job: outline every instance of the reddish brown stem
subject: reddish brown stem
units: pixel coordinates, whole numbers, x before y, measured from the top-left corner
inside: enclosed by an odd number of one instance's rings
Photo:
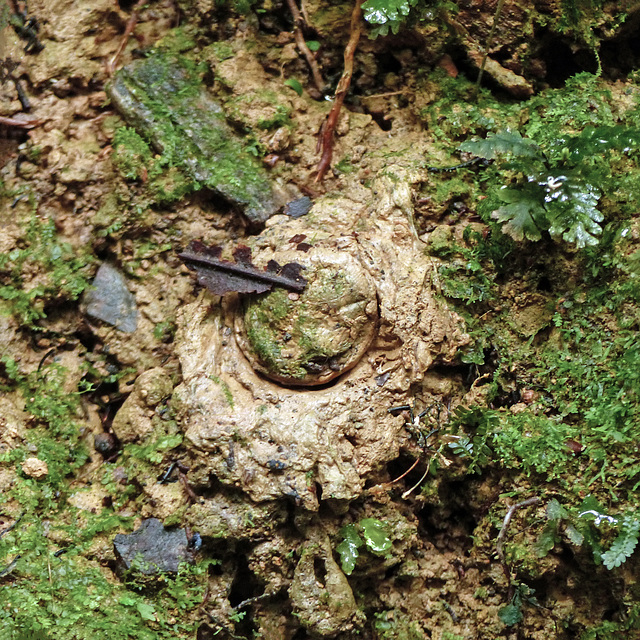
[[[107,63],[106,68],[108,75],[112,75],[118,64],[120,58],[137,23],[139,11],[148,0],[138,0],[134,6],[130,17],[125,28],[125,30],[117,50],[112,59]]]
[[[43,120],[21,120],[4,116],[0,116],[0,124],[4,125],[11,126],[28,129],[36,126],[42,124]]]
[[[353,11],[351,21],[351,34],[344,53],[344,70],[337,87],[333,106],[321,131],[320,147],[323,153],[317,168],[317,175],[314,182],[320,182],[330,167],[333,153],[334,132],[340,112],[343,103],[349,88],[353,72],[353,59],[362,29],[362,5],[364,0],[357,0]]]
[[[304,24],[304,20],[294,0],[286,0],[294,20],[294,35],[297,47],[305,57],[310,68],[315,86],[318,92],[322,93],[324,88],[324,82],[317,63],[312,53],[309,49],[305,41],[302,29]]]

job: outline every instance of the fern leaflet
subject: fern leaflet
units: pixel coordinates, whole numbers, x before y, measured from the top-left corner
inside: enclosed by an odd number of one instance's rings
[[[536,158],[540,156],[541,152],[538,146],[531,140],[523,138],[518,131],[504,130],[493,134],[489,134],[486,139],[479,139],[465,142],[460,145],[460,150],[487,159],[495,159],[502,155],[509,154],[516,157],[523,157]]]
[[[626,561],[633,553],[637,544],[640,531],[640,520],[627,514],[623,519],[620,528],[619,534],[612,544],[608,551],[602,553],[602,560],[607,568],[610,570],[618,567]]]

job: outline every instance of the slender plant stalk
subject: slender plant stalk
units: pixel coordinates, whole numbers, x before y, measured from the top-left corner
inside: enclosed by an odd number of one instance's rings
[[[353,11],[351,21],[351,34],[344,53],[344,70],[337,87],[333,106],[324,124],[320,134],[319,146],[322,152],[321,158],[317,168],[316,182],[321,182],[331,164],[333,150],[334,132],[341,108],[349,88],[353,72],[353,59],[362,29],[362,5],[364,0],[357,0]]]
[[[476,97],[478,94],[484,72],[485,66],[489,51],[493,43],[495,33],[500,16],[502,12],[505,0],[499,0],[495,12],[492,27],[488,36],[484,54],[477,79],[474,90],[473,96]]]

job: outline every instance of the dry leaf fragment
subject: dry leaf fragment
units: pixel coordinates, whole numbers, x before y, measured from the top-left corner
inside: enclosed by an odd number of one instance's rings
[[[216,295],[222,295],[228,292],[249,293],[262,293],[270,290],[276,285],[298,292],[303,292],[307,282],[301,275],[303,266],[293,261],[282,266],[274,260],[270,260],[265,270],[258,268],[251,262],[251,249],[243,244],[236,247],[233,252],[234,261],[221,259],[222,247],[218,246],[209,247],[198,241],[192,241],[184,252],[178,254],[188,268],[196,272],[199,284],[207,288]]]

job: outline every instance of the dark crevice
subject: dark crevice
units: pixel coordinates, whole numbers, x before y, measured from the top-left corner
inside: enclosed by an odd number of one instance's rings
[[[264,586],[261,582],[250,569],[248,565],[247,559],[250,549],[248,545],[239,544],[235,556],[237,563],[235,575],[229,594],[229,602],[232,607],[236,606],[247,599],[256,597],[260,595],[264,592]]]
[[[320,557],[314,557],[314,573],[316,580],[321,586],[321,588],[324,588],[327,573],[326,566],[324,558]]]
[[[414,465],[416,459],[415,455],[401,453],[398,457],[388,463],[387,468],[389,476],[389,481],[392,481],[404,474],[409,469]],[[425,465],[419,462],[412,470],[393,486],[402,491],[414,486],[420,479],[423,475],[425,470]]]
[[[614,37],[601,43],[599,53],[605,74],[612,79],[620,79],[640,67],[640,11],[635,11],[629,15]]]
[[[575,49],[570,42],[557,36],[548,34],[539,34],[542,44],[537,57],[544,62],[546,69],[545,81],[552,87],[557,88],[562,87],[569,78],[581,72],[597,73],[598,69],[598,61],[593,51],[586,48]]]
[[[357,445],[357,439],[355,436],[351,435],[345,435],[345,439],[353,446],[356,447]]]
[[[541,276],[538,282],[537,287],[539,291],[548,292],[553,291],[553,287],[551,282],[547,276]]]
[[[392,128],[392,120],[387,118],[387,114],[383,113],[366,110],[366,111],[373,119],[382,131],[390,131]]]

